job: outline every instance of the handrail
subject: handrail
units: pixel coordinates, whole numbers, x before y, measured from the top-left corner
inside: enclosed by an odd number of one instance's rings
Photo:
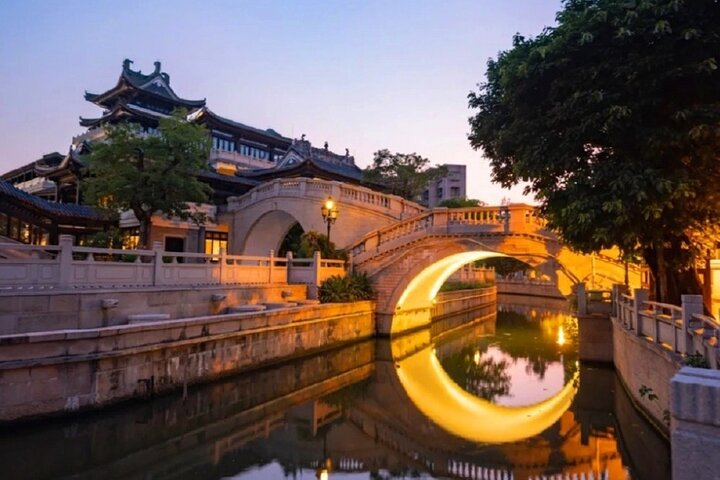
[[[259,185],[243,195],[228,198],[229,210],[236,210],[250,206],[261,201],[280,196],[293,196],[305,199],[310,198],[323,199],[329,195],[335,197],[337,201],[350,204],[356,204],[365,208],[394,216],[396,218],[419,213],[427,210],[424,206],[395,195],[378,192],[366,187],[335,181],[329,181],[320,179],[300,177],[301,178],[281,178]]]

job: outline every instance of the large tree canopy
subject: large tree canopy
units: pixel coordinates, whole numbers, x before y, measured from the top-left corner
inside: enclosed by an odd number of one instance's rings
[[[430,167],[430,160],[415,153],[409,154],[398,153],[392,154],[386,148],[374,153],[373,164],[363,171],[363,181],[386,186],[390,192],[412,201],[418,201],[431,180],[447,175],[447,167],[443,166]]]
[[[210,139],[204,127],[186,121],[186,112],[178,110],[170,117],[161,119],[156,134],[148,135],[142,134],[134,124],[121,124],[107,127],[107,141],[95,144],[87,158],[88,175],[84,182],[84,191],[90,202],[115,211],[132,210],[140,223],[140,248],[148,248],[152,215],[156,212],[183,219],[191,218],[192,214],[188,207],[188,202],[206,202],[211,191],[209,186],[199,181],[197,175],[206,166],[210,147]]]
[[[515,36],[513,47],[488,63],[487,82],[469,96],[469,106],[477,111],[471,123],[470,143],[490,160],[494,180],[506,186],[528,181],[527,189],[540,202],[543,215],[571,247],[587,252],[618,245],[626,254],[641,253],[657,278],[657,295],[664,300],[677,301],[679,294],[698,288],[692,265],[703,244],[699,240],[714,240],[709,233],[720,218],[720,71],[720,3],[713,0],[566,0],[557,18],[558,25],[531,39]]]

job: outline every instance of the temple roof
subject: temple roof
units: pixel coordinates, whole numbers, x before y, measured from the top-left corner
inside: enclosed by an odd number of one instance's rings
[[[286,148],[291,144],[292,140],[280,134],[273,129],[269,128],[264,130],[237,122],[233,120],[220,116],[206,107],[204,107],[187,116],[189,120],[205,123],[212,128],[224,127],[229,130],[237,132],[243,137],[258,136],[257,140],[283,144]]]
[[[312,147],[310,142],[304,140],[294,141],[284,158],[276,167],[242,172],[243,176],[263,181],[267,181],[275,178],[304,176],[343,181],[358,184],[362,182],[362,170],[354,164],[354,158],[346,154],[345,156],[333,153],[327,149],[320,149]]]
[[[4,180],[0,180],[0,197],[5,201],[17,203],[37,214],[41,214],[62,221],[75,221],[80,220],[94,222],[102,222],[109,221],[107,214],[95,208],[83,205],[50,202],[42,198],[19,189],[8,182]]]
[[[134,71],[129,67],[133,62],[126,58],[123,63],[123,69],[116,86],[103,93],[97,94],[86,92],[85,99],[91,102],[106,108],[112,108],[117,96],[129,90],[138,90],[153,98],[158,99],[178,107],[184,107],[191,110],[205,106],[206,100],[190,100],[179,97],[170,86],[170,78],[168,74],[161,71],[161,64],[158,60],[154,63],[155,69],[151,74],[144,74],[140,71]]]
[[[109,122],[112,123],[131,118],[135,119],[139,117],[156,122],[160,117],[169,116],[143,107],[127,103],[121,100],[116,103],[113,108],[105,112],[101,117],[95,118],[88,118],[80,117],[80,125],[84,127],[93,128]]]

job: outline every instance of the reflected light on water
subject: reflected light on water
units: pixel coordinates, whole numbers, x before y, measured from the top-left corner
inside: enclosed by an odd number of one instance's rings
[[[570,406],[577,390],[578,380],[578,373],[556,394],[552,397],[532,405],[517,407],[508,407],[497,405],[468,393],[456,384],[443,369],[432,348],[428,346],[417,353],[397,362],[398,377],[411,401],[427,416],[440,427],[451,433],[471,441],[489,443],[502,443],[518,441],[539,434],[556,422]]]
[[[557,343],[559,346],[563,346],[566,342],[566,340],[564,330],[562,325],[558,327]]]

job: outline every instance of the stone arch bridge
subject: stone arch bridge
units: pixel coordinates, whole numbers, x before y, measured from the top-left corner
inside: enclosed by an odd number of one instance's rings
[[[596,288],[609,288],[614,283],[623,283],[625,275],[625,264],[619,261],[617,252],[607,251],[594,255],[579,254],[566,247],[554,232],[546,228],[543,220],[537,216],[535,208],[527,205],[512,205],[505,207],[479,207],[459,209],[434,209],[369,233],[350,248],[354,268],[369,275],[377,290],[378,333],[389,335],[416,328],[429,323],[429,310],[440,287],[451,274],[467,263],[495,256],[508,256],[524,261],[549,278],[558,286],[559,294],[570,295],[572,286],[581,282],[593,283]],[[641,270],[635,266],[628,266],[629,284],[640,286]]]
[[[574,284],[586,282],[597,288],[606,288],[625,280],[625,265],[619,261],[617,252],[607,251],[591,256],[576,253],[565,246],[537,215],[536,209],[530,205],[488,206],[458,209],[437,208],[430,210],[396,196],[341,182],[304,178],[284,178],[261,185],[246,194],[229,200],[225,221],[232,227],[230,253],[249,255],[266,255],[269,250],[277,251],[291,227],[297,223],[305,230],[325,231],[319,208],[330,195],[341,211],[330,236],[336,245],[349,251],[353,268],[367,273],[376,287],[379,334],[391,334],[418,327],[429,321],[426,317],[439,288],[452,273],[467,263],[494,256],[510,256],[526,262],[557,285],[560,294],[569,295]],[[630,265],[628,272],[630,285],[640,286],[641,269]]]

